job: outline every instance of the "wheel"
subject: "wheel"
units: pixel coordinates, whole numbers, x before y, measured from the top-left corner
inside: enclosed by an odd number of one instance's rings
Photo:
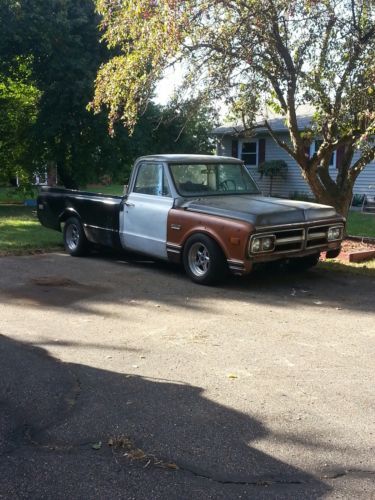
[[[88,250],[88,242],[86,237],[81,223],[79,219],[75,217],[72,217],[67,220],[65,224],[63,233],[64,241],[65,248],[68,253],[73,256],[81,256],[87,254]]]
[[[197,234],[190,237],[184,246],[183,257],[183,262],[186,273],[195,283],[206,285],[211,285],[223,280],[227,273],[227,265],[225,257],[221,249],[214,240],[203,234]]]
[[[317,253],[317,254],[308,255],[308,256],[290,259],[288,263],[287,262],[287,266],[290,270],[298,272],[299,271],[303,271],[307,270],[312,267],[314,267],[319,262],[320,254],[321,253]]]

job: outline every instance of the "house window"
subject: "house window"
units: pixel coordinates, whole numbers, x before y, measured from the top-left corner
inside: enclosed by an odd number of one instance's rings
[[[242,142],[241,149],[241,159],[244,161],[245,165],[252,166],[257,166],[258,164],[258,141],[250,141],[246,142]]]
[[[312,142],[310,150],[310,157],[312,157],[314,153],[318,151],[319,147],[322,145],[323,141],[321,140],[316,140]],[[334,151],[331,156],[329,164],[329,166],[336,166],[336,151]]]

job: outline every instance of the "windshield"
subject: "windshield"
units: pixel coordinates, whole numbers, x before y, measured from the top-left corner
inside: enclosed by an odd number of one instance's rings
[[[171,164],[170,169],[177,191],[183,196],[198,196],[230,194],[258,194],[259,191],[255,183],[246,169],[242,164],[236,163],[208,163],[206,164]]]

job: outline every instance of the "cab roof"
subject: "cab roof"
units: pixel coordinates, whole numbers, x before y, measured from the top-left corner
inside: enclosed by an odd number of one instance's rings
[[[161,161],[169,163],[244,163],[237,158],[220,156],[210,155],[183,154],[157,154],[153,155],[143,156],[137,159],[137,162],[142,161]]]

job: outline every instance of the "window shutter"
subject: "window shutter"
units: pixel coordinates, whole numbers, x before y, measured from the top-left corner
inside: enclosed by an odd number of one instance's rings
[[[266,146],[266,140],[265,138],[261,138],[258,142],[258,165],[259,165],[265,162]]]
[[[339,147],[336,152],[336,168],[339,169],[342,165],[345,150],[345,146],[343,145]]]
[[[232,143],[232,157],[237,158],[238,158],[239,154],[238,149],[238,140],[234,140],[233,138]]]

